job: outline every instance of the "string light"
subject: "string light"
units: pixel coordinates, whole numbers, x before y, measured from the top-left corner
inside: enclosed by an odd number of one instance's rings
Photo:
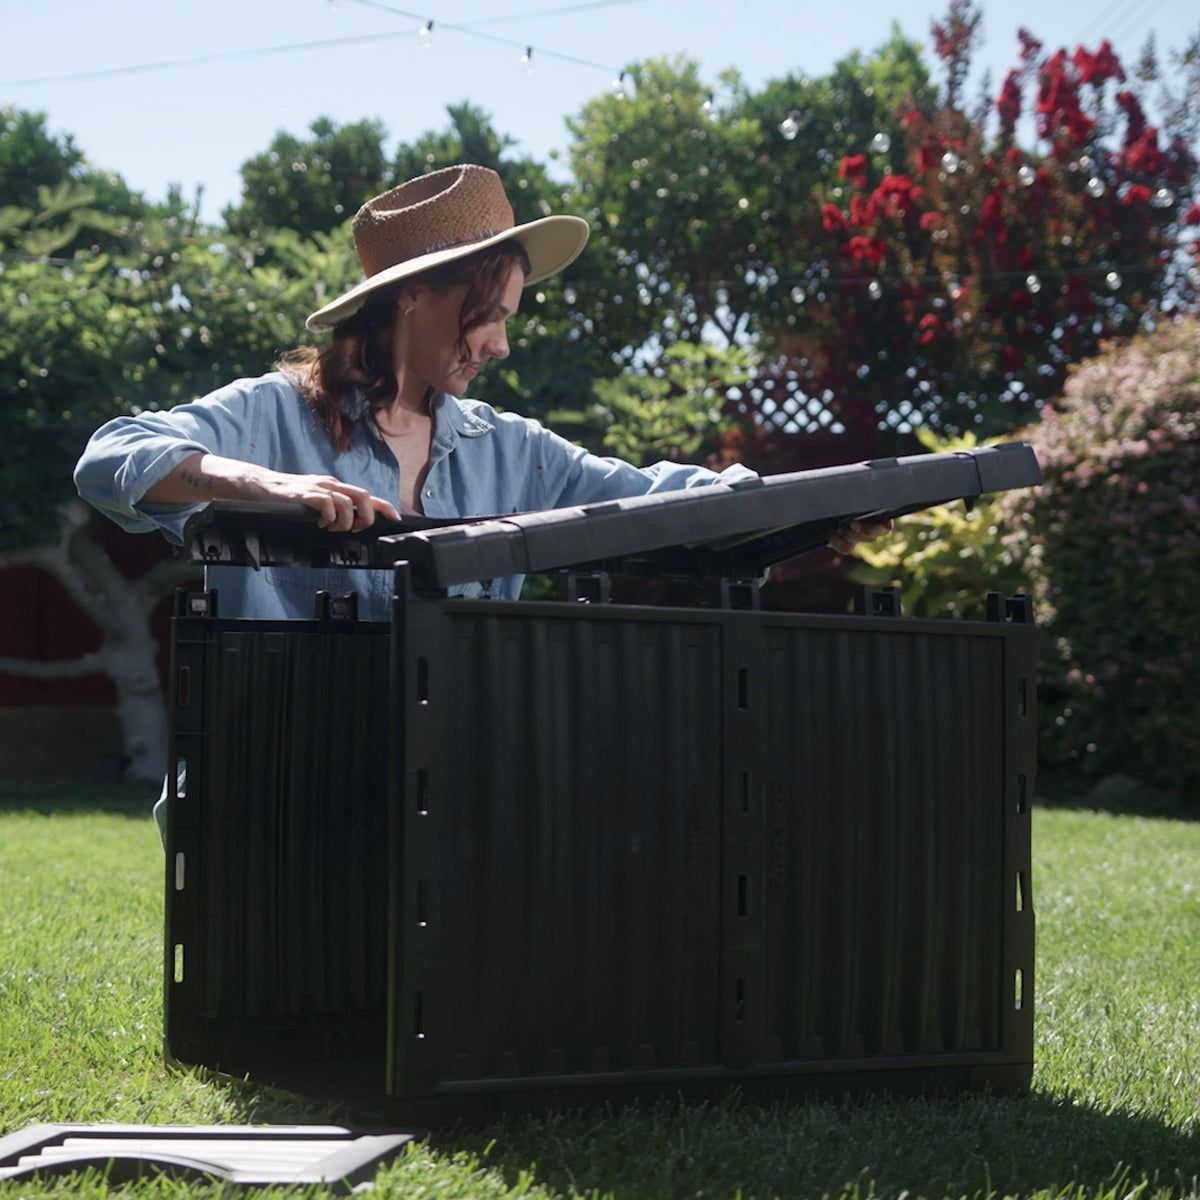
[[[529,75],[533,74],[533,50],[532,46],[526,46],[520,61],[521,67],[524,74]]]
[[[433,20],[427,20],[420,30],[418,36],[421,47],[425,50],[430,50],[432,46],[432,38]]]
[[[798,118],[798,114],[794,110],[782,121],[778,127],[779,132],[786,140],[791,141],[797,137],[800,128]]]

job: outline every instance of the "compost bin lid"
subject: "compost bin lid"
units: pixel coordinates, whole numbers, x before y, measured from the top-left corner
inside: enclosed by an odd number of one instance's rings
[[[378,520],[369,529],[353,534],[318,529],[316,512],[297,503],[214,501],[190,519],[184,529],[185,550],[196,563],[233,565],[386,568],[408,561],[418,587],[442,589],[477,580],[569,568],[620,568],[634,561],[673,574],[751,578],[773,565],[826,545],[832,531],[854,520],[885,520],[958,499],[969,503],[986,494],[1040,484],[1042,475],[1032,448],[1021,442],[965,450],[871,460],[856,464],[738,480],[599,503],[530,512],[451,519],[407,516],[397,523]]]

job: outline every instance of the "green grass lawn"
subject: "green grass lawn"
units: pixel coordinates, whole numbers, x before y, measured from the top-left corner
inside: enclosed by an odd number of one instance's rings
[[[1038,922],[1036,1067],[1030,1096],[867,1100],[758,1107],[733,1096],[721,1106],[642,1106],[615,1113],[597,1110],[501,1124],[418,1148],[377,1175],[376,1195],[430,1198],[613,1196],[617,1200],[670,1198],[885,1197],[1035,1196],[1129,1200],[1200,1194],[1200,825],[1151,808],[1130,816],[1059,804],[1035,812],[1033,889]],[[161,1056],[162,854],[144,788],[32,789],[0,795],[0,1135],[39,1122],[261,1123],[338,1121],[341,1116],[263,1089],[166,1071]],[[42,1186],[0,1184],[0,1196],[107,1196],[104,1180],[90,1176]],[[156,1179],[128,1187],[133,1197],[221,1194],[221,1190]]]

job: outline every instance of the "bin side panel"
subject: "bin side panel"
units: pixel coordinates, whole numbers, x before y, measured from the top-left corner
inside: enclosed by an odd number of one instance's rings
[[[444,1083],[571,1075],[640,1073],[718,1063],[716,991],[719,965],[720,627],[713,619],[667,621],[544,616],[456,614],[451,609],[435,621],[441,629],[413,627],[414,654],[426,661],[409,672],[429,692],[424,700],[410,693],[415,718],[406,741],[405,859],[423,869],[404,883],[399,1031],[393,1038],[392,1094],[420,1094]]]
[[[741,1065],[867,1059],[977,1063],[1014,1054],[1005,1043],[1006,1007],[1011,1001],[1011,886],[1013,841],[1006,833],[1008,705],[1006,680],[1007,636],[974,626],[953,634],[926,633],[929,623],[883,621],[858,628],[784,625],[767,630],[754,718],[762,735],[747,813],[729,819],[750,826],[745,869],[762,908],[730,923],[727,940],[744,937],[738,977],[724,980],[723,1017],[731,1038],[744,1046]]]
[[[301,1035],[288,1053],[318,1059],[346,1049],[345,1043],[366,1031],[379,1049],[386,1003],[386,800],[387,626],[331,629],[302,621],[283,626],[191,621],[184,658],[203,679],[200,721],[176,718],[175,755],[186,764],[185,796],[172,802],[168,850],[168,942],[181,969],[167,964],[167,1048],[177,1059],[232,1071],[247,1069],[271,1053],[272,1037]],[[189,681],[188,699],[199,690]]]

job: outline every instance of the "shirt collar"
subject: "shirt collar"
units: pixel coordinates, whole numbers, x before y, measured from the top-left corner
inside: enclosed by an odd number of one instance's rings
[[[473,401],[460,399],[446,392],[436,392],[431,402],[430,408],[436,439],[447,438],[454,443],[461,437],[477,437],[493,432],[496,426],[479,414]]]

